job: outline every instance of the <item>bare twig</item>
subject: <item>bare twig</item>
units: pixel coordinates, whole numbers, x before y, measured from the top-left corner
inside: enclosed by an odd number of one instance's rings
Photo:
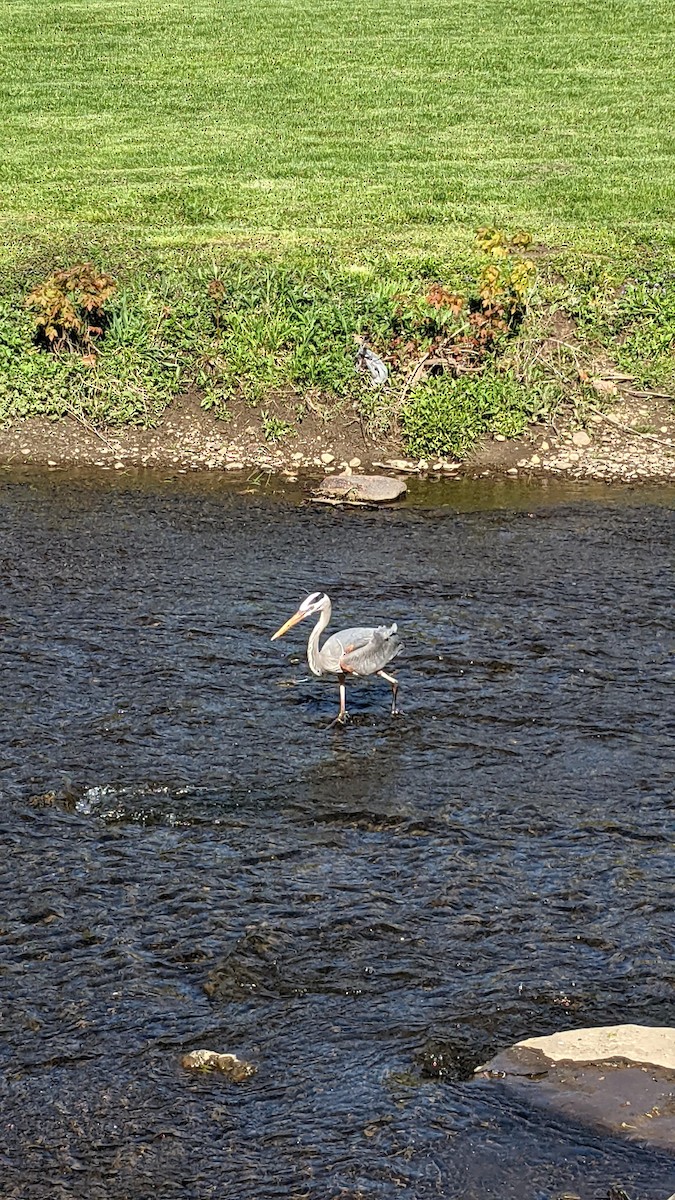
[[[402,404],[408,393],[418,380],[427,362],[431,357],[431,351],[427,351],[417,363],[413,369],[409,374],[403,386],[398,403]]]
[[[640,391],[629,389],[629,394],[634,397],[641,399],[665,399],[675,403],[675,397],[670,394],[664,392],[648,391]]]
[[[93,434],[101,440],[110,450],[114,454],[120,453],[100,432],[95,426],[84,418],[71,406],[67,406],[67,410],[69,414],[74,419],[84,428],[89,432]]]
[[[548,335],[544,340],[544,345],[547,341],[568,348],[576,358],[581,347],[572,345],[572,344],[562,339],[556,338]]]
[[[308,498],[310,503],[327,505],[337,507],[343,507],[347,506],[354,507],[362,507],[373,508],[377,507],[375,504],[355,499],[350,499],[346,497],[341,497],[336,499],[318,496],[312,496]]]
[[[468,374],[480,374],[484,373],[484,367],[480,364],[473,366],[454,360],[452,362],[451,369],[457,377]]]

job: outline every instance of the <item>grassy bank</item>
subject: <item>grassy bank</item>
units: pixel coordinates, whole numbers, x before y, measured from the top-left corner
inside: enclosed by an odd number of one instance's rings
[[[274,393],[332,411],[353,404],[374,431],[398,425],[412,453],[461,452],[483,431],[516,433],[530,417],[584,401],[585,377],[602,354],[645,385],[672,388],[675,317],[673,209],[672,54],[675,13],[667,1],[471,3],[347,5],[346,0],[254,5],[251,0],[106,3],[0,0],[2,265],[0,305],[0,417],[73,412],[94,423],[153,422],[176,392],[197,387],[206,404],[225,417],[233,394],[263,408]],[[531,230],[537,251],[526,316],[493,342],[480,380],[444,375],[409,383],[411,367],[437,334],[438,312],[424,300],[435,283],[475,304],[485,261],[474,245],[474,230],[483,223]],[[117,280],[94,355],[49,354],[34,345],[34,316],[23,307],[28,292],[57,268],[92,259]],[[361,334],[388,359],[389,387],[376,394],[354,370],[354,336]],[[574,337],[554,339],[556,311],[573,323]]]
[[[113,250],[108,251],[118,285],[107,304],[104,336],[94,339],[94,352],[52,354],[36,341],[35,313],[25,307],[25,298],[35,280],[35,267],[6,274],[0,301],[0,418],[74,415],[93,424],[155,423],[175,394],[197,389],[204,405],[226,420],[235,397],[265,413],[273,397],[285,399],[286,422],[263,424],[271,441],[281,440],[309,407],[330,419],[354,407],[375,438],[399,429],[411,454],[465,453],[481,433],[519,434],[530,420],[554,415],[563,405],[583,408],[598,355],[603,351],[642,387],[675,388],[675,277],[670,256],[644,255],[641,266],[570,256],[535,261],[525,309],[482,347],[471,320],[481,321],[480,282],[493,260],[477,251],[449,260],[394,260],[388,257],[366,266],[341,264],[330,257],[266,259],[258,255],[169,252],[140,255],[136,263],[115,264]],[[391,371],[386,387],[376,389],[355,370],[356,338],[361,336],[386,360]],[[450,368],[414,381],[414,367],[438,346],[451,348]],[[450,298],[462,300],[461,311],[437,306],[438,280]],[[557,336],[559,318],[574,322],[574,335]]]

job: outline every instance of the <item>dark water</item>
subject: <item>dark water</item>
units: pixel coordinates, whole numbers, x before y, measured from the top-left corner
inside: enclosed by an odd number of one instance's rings
[[[5,473],[0,489],[1,809],[0,1195],[24,1200],[194,1198],[551,1200],[568,1191],[590,1200],[620,1182],[635,1200],[662,1200],[675,1190],[674,1158],[513,1106],[495,1083],[467,1083],[473,1067],[518,1037],[595,1023],[673,1023],[672,801],[675,737],[672,717],[675,493],[454,487],[419,490],[417,505],[389,512],[337,512],[298,507],[297,496],[199,481],[81,480]],[[402,720],[390,721],[386,685],[362,685],[350,701],[356,722],[344,732],[325,728],[337,709],[334,689],[307,678],[303,627],[274,645],[268,638],[305,593],[320,587],[333,595],[337,625],[396,618],[408,642],[400,664]],[[258,1064],[257,1076],[240,1086],[183,1072],[178,1057],[199,1045],[233,1051]]]

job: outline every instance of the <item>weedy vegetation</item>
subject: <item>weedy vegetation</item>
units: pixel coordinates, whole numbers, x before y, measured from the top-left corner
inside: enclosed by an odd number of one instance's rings
[[[261,414],[261,423],[263,435],[267,441],[275,445],[283,441],[284,438],[295,432],[293,426],[288,422],[283,420],[264,410]]]
[[[451,264],[381,259],[367,272],[353,270],[331,259],[224,255],[215,260],[212,251],[153,260],[146,256],[131,270],[116,262],[109,271],[97,266],[63,268],[33,286],[6,279],[0,299],[0,419],[32,414],[59,417],[69,413],[97,424],[154,424],[177,393],[197,388],[204,407],[227,420],[234,400],[258,408],[263,436],[272,445],[284,444],[296,431],[307,405],[326,419],[355,410],[374,439],[396,432],[413,455],[467,454],[476,439],[490,433],[517,436],[533,420],[549,417],[566,404],[582,419],[590,365],[598,349],[611,349],[617,362],[645,385],[673,386],[674,289],[667,271],[659,283],[624,279],[582,269],[565,281],[532,256],[530,235],[482,227],[472,248]],[[364,338],[390,369],[387,385],[376,389],[355,368],[356,343]],[[575,330],[570,342],[550,336],[551,312],[564,313]],[[287,412],[269,406],[272,395],[288,397]]]

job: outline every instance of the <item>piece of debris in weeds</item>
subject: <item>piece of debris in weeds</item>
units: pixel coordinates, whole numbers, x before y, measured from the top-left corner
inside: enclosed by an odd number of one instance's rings
[[[389,373],[386,365],[380,357],[369,348],[365,340],[361,340],[359,346],[356,357],[356,367],[357,371],[370,374],[372,386],[381,386],[387,382]]]
[[[236,1083],[242,1082],[256,1073],[256,1068],[253,1064],[237,1058],[233,1053],[220,1053],[206,1049],[200,1049],[185,1054],[181,1059],[181,1066],[188,1070],[207,1072],[220,1072]]]

